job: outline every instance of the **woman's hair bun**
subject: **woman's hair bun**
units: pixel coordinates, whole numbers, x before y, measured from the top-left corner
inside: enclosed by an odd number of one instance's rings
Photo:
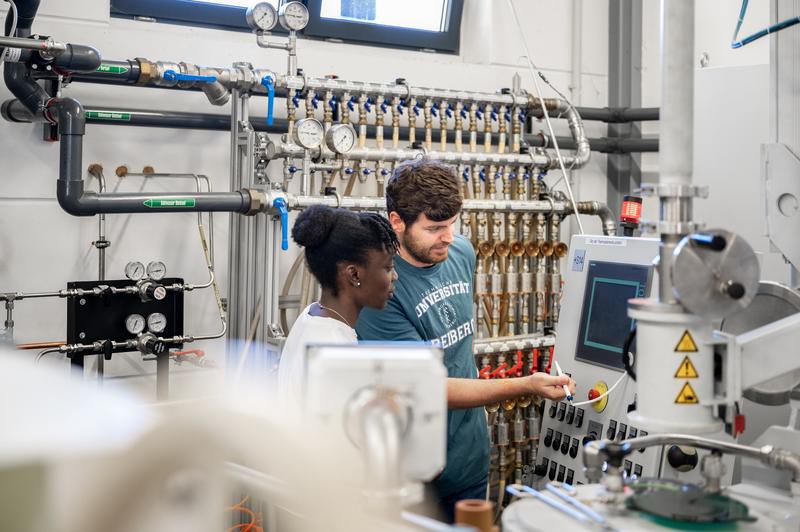
[[[337,221],[338,215],[338,211],[328,206],[319,204],[311,206],[302,212],[297,218],[292,230],[292,238],[299,245],[308,248],[315,248],[320,246],[326,242]]]

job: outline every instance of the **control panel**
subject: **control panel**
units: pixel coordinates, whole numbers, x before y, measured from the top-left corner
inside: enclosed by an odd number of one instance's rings
[[[659,241],[652,239],[579,235],[573,237],[564,274],[565,286],[557,330],[554,354],[564,372],[569,374],[578,382],[574,401],[546,401],[535,470],[541,481],[556,481],[582,485],[587,482],[583,470],[583,446],[590,441],[602,439],[624,439],[648,434],[628,422],[627,413],[634,409],[636,398],[636,382],[624,378],[611,393],[594,403],[580,404],[601,396],[616,384],[624,374],[623,348],[635,324],[627,315],[627,301],[632,298],[648,297],[658,288],[653,260],[658,255]],[[636,453],[623,464],[628,477],[660,476],[663,450],[655,447]]]

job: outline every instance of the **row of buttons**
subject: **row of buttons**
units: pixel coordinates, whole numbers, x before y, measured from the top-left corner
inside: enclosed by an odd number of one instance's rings
[[[558,403],[554,402],[550,405],[549,415],[552,419],[558,417],[558,421],[565,422],[571,425],[574,421],[576,427],[579,428],[582,426],[585,412],[583,408],[577,408],[572,405],[568,405],[563,402]]]
[[[574,483],[575,470],[569,469],[564,465],[559,465],[556,461],[551,461],[545,457],[539,467],[537,467],[537,471],[542,477],[546,474],[551,481],[565,482],[570,485]],[[579,486],[583,482],[578,482]]]
[[[624,460],[623,468],[626,477],[631,478],[632,474],[636,478],[641,478],[643,473],[643,469],[642,465],[638,464],[634,464],[629,460]]]
[[[619,429],[617,430],[618,425],[617,421],[613,419],[609,421],[609,425],[606,434],[606,438],[610,440],[622,441],[626,439],[635,438],[639,436],[643,437],[648,435],[648,432],[643,430],[639,431],[633,427],[629,427],[624,423],[619,423]],[[645,449],[639,449],[639,452],[643,452]]]
[[[575,458],[577,457],[580,444],[580,440],[571,437],[558,431],[548,428],[543,442],[546,447],[552,447],[552,449],[557,451],[560,450],[563,455],[569,454],[570,457]]]

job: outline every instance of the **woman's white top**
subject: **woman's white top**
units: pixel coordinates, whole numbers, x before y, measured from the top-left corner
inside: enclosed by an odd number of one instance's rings
[[[352,343],[357,342],[356,331],[341,321],[327,317],[313,316],[308,312],[315,303],[305,309],[298,317],[291,329],[283,348],[278,369],[278,389],[280,400],[286,405],[291,405],[297,408],[301,407],[304,394],[306,348],[308,344],[321,343]]]

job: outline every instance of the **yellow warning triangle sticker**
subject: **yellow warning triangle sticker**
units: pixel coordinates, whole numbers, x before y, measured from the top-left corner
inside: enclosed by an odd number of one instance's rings
[[[695,367],[691,361],[688,356],[685,356],[674,376],[677,379],[693,379],[699,376]]]
[[[675,404],[696,404],[699,402],[697,397],[690,383],[686,382],[679,393],[675,400]]]
[[[685,330],[674,350],[676,352],[698,352],[697,346],[689,331]]]

